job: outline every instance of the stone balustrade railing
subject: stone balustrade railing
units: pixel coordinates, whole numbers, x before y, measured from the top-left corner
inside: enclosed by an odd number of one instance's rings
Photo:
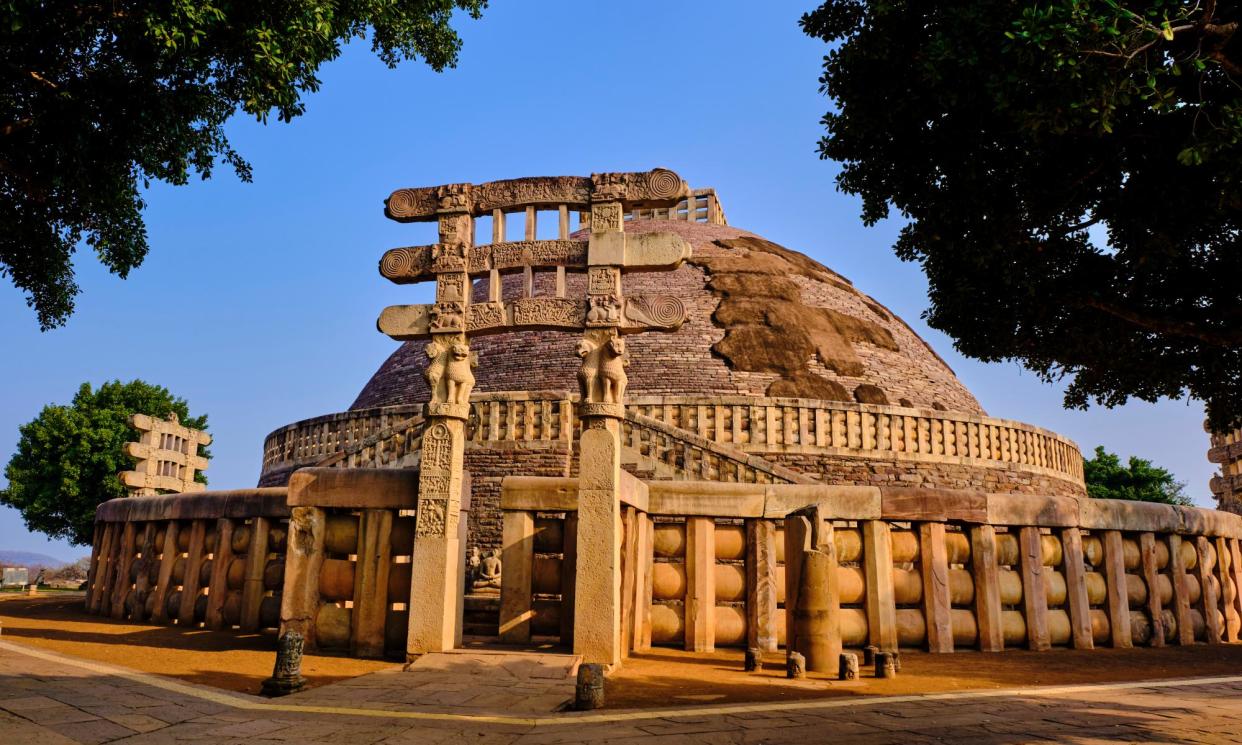
[[[839,655],[811,653],[872,645],[884,651],[918,647],[930,651],[1120,647],[1236,643],[1242,632],[1242,516],[1199,508],[1090,498],[981,493],[975,491],[841,485],[735,484],[712,482],[639,482],[628,478],[622,492],[621,609],[623,649],[642,652],[659,643],[707,652],[717,646],[745,646],[771,652],[785,645],[806,655],[808,669],[835,673]],[[500,627],[504,641],[530,644],[532,637],[573,636],[578,527],[576,479],[511,476],[503,481],[504,563]]]
[[[851,457],[1012,468],[1082,484],[1082,457],[1075,443],[1051,432],[1014,421],[932,410],[811,400],[744,397],[633,396],[630,400],[625,444],[691,474],[686,478],[767,483],[789,481],[761,456],[771,454]],[[301,466],[390,464],[415,451],[422,422],[419,406],[396,406],[327,415],[289,425],[270,434],[265,442],[261,483],[269,483]],[[469,437],[472,442],[506,442],[568,441],[577,426],[573,396],[565,392],[527,393],[476,393],[473,398]]]
[[[633,396],[628,403],[632,410],[719,443],[750,453],[793,453],[957,462],[974,465],[1012,465],[1078,483],[1082,482],[1082,457],[1075,443],[1054,433],[1015,421],[943,411],[815,400],[738,397]]]

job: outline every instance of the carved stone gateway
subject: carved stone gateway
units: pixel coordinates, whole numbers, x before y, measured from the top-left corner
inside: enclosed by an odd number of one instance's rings
[[[133,414],[128,422],[141,433],[138,442],[125,443],[125,453],[136,461],[133,470],[121,472],[118,477],[132,496],[151,496],[163,492],[189,493],[205,491],[205,485],[195,481],[196,472],[207,469],[208,460],[198,454],[199,445],[210,445],[212,438],[206,432],[181,426],[176,414],[170,414],[165,420],[142,414]]]
[[[465,433],[475,361],[467,336],[530,329],[583,330],[579,347],[584,433],[581,444],[582,542],[593,547],[579,559],[577,610],[580,625],[575,648],[588,662],[619,662],[620,512],[618,498],[620,474],[620,419],[624,417],[625,347],[622,335],[649,330],[675,330],[686,320],[684,304],[674,296],[624,297],[620,278],[624,270],[674,269],[690,256],[690,244],[674,234],[656,233],[628,236],[623,231],[626,210],[670,207],[691,193],[674,172],[659,168],[651,172],[594,174],[591,178],[552,177],[398,190],[387,199],[386,214],[398,222],[438,221],[439,241],[430,245],[395,248],[383,254],[380,273],[397,284],[436,280],[435,303],[385,307],[378,320],[378,329],[398,341],[429,340],[427,378],[431,394],[422,446],[412,572],[412,593],[407,654],[418,654],[451,648],[460,641],[459,597],[463,586],[460,505]],[[556,240],[537,240],[535,222],[539,209],[556,209],[560,221]],[[534,296],[534,271],[556,271],[555,297]],[[505,215],[516,212],[526,215],[525,241],[506,240]],[[587,273],[587,297],[566,298],[566,272]],[[492,217],[493,243],[474,246],[474,217]],[[588,240],[570,239],[568,213],[572,209],[591,225]],[[504,298],[502,275],[521,273],[522,297]],[[472,279],[488,280],[487,301],[472,303]]]

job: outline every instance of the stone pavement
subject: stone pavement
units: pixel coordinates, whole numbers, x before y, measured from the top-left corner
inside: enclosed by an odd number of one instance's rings
[[[820,743],[840,740],[855,745],[877,743],[977,742],[990,743],[1067,742],[1242,743],[1242,675],[1222,678],[1032,689],[755,704],[737,704],[661,710],[535,715],[458,706],[432,707],[372,699],[359,701],[340,683],[274,702],[63,656],[21,645],[0,642],[0,742],[4,745],[119,742],[148,743],[199,741],[210,744],[316,742],[361,745],[368,743],[652,743]]]
[[[543,714],[557,711],[572,702],[579,657],[563,654],[512,653],[486,650],[452,650],[422,656],[404,671],[398,667],[349,679],[311,690],[286,700],[302,705],[356,706],[419,711],[444,711],[449,709],[466,713]]]

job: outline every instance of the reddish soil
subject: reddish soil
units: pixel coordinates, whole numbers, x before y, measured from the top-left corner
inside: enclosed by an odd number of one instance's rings
[[[275,657],[275,640],[273,632],[248,634],[164,626],[137,625],[85,613],[82,608],[83,596],[74,597],[26,598],[4,599],[0,604],[0,638],[76,657],[103,662],[239,692],[258,693],[261,681],[271,675]],[[303,660],[303,675],[313,687],[393,667],[393,662],[307,654]]]

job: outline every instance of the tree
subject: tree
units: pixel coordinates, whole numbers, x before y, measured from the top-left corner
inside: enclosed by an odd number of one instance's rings
[[[1084,474],[1088,495],[1093,498],[1156,502],[1177,505],[1192,505],[1191,501],[1184,493],[1185,483],[1176,481],[1174,475],[1165,469],[1154,466],[1150,461],[1131,456],[1126,467],[1122,465],[1117,455],[1106,451],[1103,446],[1096,446],[1094,458],[1084,459]]]
[[[28,529],[84,546],[92,541],[95,510],[100,503],[127,494],[116,474],[132,467],[134,461],[123,453],[124,443],[138,440],[139,432],[127,423],[131,414],[140,413],[162,418],[174,412],[185,426],[196,429],[206,429],[207,416],[190,417],[187,403],[163,388],[136,379],[127,383],[116,381],[105,383],[93,392],[89,383],[83,383],[69,406],[47,405],[34,420],[22,426],[16,452],[4,470],[9,485],[0,492],[0,503],[19,509]],[[209,458],[209,452],[200,446],[199,454]],[[200,472],[195,479],[206,484],[206,479]]]
[[[70,258],[83,240],[110,271],[124,278],[148,253],[141,192],[152,180],[184,185],[192,174],[210,178],[218,157],[249,182],[251,168],[230,145],[222,125],[238,109],[265,122],[273,113],[285,123],[304,112],[303,94],[319,89],[318,67],[338,56],[344,42],[369,35],[373,51],[389,66],[420,57],[437,72],[455,64],[461,43],[450,23],[455,8],[477,18],[487,0],[173,0],[169,2],[113,0],[109,2],[12,0],[0,8],[0,240],[0,273],[26,294],[43,330],[64,324],[72,312],[77,292]]]
[[[1075,408],[1190,395],[1206,402],[1214,428],[1242,422],[1242,238],[1242,2],[1170,0],[946,0],[942,2],[829,0],[801,20],[804,31],[831,44],[819,83],[837,107],[824,116],[820,155],[841,162],[837,188],[862,198],[862,219],[872,225],[895,209],[908,220],[894,247],[900,259],[920,262],[929,282],[928,324],[951,335],[959,352],[987,361],[1017,360],[1047,380],[1068,379],[1065,405]]]

